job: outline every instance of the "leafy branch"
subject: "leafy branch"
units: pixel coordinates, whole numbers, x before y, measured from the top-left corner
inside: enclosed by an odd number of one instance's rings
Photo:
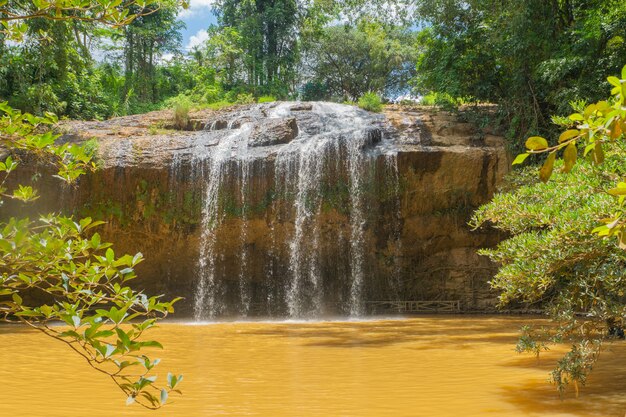
[[[108,376],[127,395],[127,404],[135,402],[147,408],[156,409],[164,405],[172,393],[180,394],[178,387],[183,377],[169,374],[164,386],[156,385],[157,377],[151,373],[159,361],[142,353],[145,348],[163,348],[158,341],[144,340],[144,333],[155,326],[158,321],[174,311],[174,305],[179,299],[164,302],[160,296],[149,296],[128,286],[128,282],[136,277],[134,267],[143,260],[142,254],[116,256],[110,244],[103,242],[95,229],[104,223],[88,218],[78,220],[60,215],[47,215],[36,220],[11,218],[0,224],[0,320],[25,324],[53,338],[63,342],[84,358],[92,368]],[[18,168],[20,154],[28,154],[56,167],[55,177],[67,183],[73,183],[81,175],[95,168],[92,152],[76,144],[55,144],[58,137],[50,129],[57,119],[51,114],[40,117],[14,110],[5,103],[0,103],[0,143],[13,154],[6,157],[0,164],[0,173],[4,173],[0,187],[0,201],[7,198],[28,202],[37,199],[37,191],[30,185],[17,184],[10,191],[6,179]]]

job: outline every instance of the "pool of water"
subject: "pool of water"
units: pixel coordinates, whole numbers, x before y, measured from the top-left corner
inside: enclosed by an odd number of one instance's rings
[[[363,321],[287,322],[243,322],[194,325],[168,322],[152,332],[152,337],[163,342],[161,370],[184,373],[184,395],[157,412],[144,410],[135,405],[125,406],[125,398],[106,377],[96,372],[63,344],[26,328],[11,326],[0,327],[0,416],[96,417],[129,416],[303,416],[412,416],[436,417],[456,416],[625,416],[626,405],[626,342],[617,342],[607,346],[588,383],[577,400],[570,392],[561,400],[554,387],[547,382],[549,372],[562,350],[547,352],[538,363],[535,357],[515,354],[514,349],[517,332],[522,323],[541,320],[535,318],[446,316]]]

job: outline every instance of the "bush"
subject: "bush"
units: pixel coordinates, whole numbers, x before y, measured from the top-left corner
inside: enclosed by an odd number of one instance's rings
[[[532,304],[544,309],[556,324],[531,337],[531,333],[526,330],[518,350],[538,352],[542,345],[568,342],[573,348],[558,362],[551,379],[561,391],[572,381],[577,394],[579,383],[584,385],[605,340],[620,336],[626,326],[626,283],[623,278],[626,260],[626,211],[624,205],[626,182],[614,183],[626,173],[624,142],[626,138],[626,66],[619,78],[614,76],[607,78],[612,87],[610,99],[587,105],[581,102],[572,103],[575,112],[568,117],[553,118],[565,131],[551,144],[545,137],[533,136],[526,141],[527,152],[516,157],[514,165],[540,153],[543,163],[537,180],[537,167],[517,171],[512,178],[513,190],[496,195],[492,202],[480,208],[474,215],[471,223],[476,227],[488,224],[506,232],[510,236],[494,248],[481,251],[501,268],[489,284],[499,291],[502,305],[513,302]]]
[[[255,99],[253,95],[251,94],[245,93],[241,93],[237,95],[235,102],[235,104],[251,104],[255,103]]]
[[[182,130],[186,129],[189,122],[189,114],[191,107],[191,102],[190,98],[184,95],[179,95],[169,101],[174,109],[173,122],[175,128]]]
[[[459,106],[467,103],[467,100],[462,98],[455,98],[449,94],[445,93],[432,92],[422,97],[419,104],[426,106],[435,106],[443,108],[445,110],[454,110]]]
[[[381,98],[375,93],[370,92],[363,95],[358,101],[358,106],[363,109],[368,111],[375,112],[381,112],[383,107]]]
[[[276,100],[277,99],[273,96],[269,95],[267,96],[262,96],[258,98],[258,103],[266,103],[275,102]]]

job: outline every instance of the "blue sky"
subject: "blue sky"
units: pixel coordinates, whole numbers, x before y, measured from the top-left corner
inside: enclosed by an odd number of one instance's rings
[[[216,24],[216,18],[212,11],[212,5],[215,0],[190,0],[190,5],[188,9],[183,11],[179,14],[179,18],[188,26],[183,31],[183,46],[188,49],[203,42],[207,37],[206,29],[212,24]]]

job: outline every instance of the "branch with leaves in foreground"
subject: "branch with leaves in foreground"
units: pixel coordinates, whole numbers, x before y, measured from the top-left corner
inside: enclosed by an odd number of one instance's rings
[[[516,157],[514,164],[521,164],[533,153],[547,156],[539,171],[540,183],[536,181],[536,174],[532,168],[515,171],[509,178],[511,188],[494,196],[493,200],[474,213],[471,223],[475,228],[488,223],[511,235],[494,248],[480,250],[480,254],[488,256],[499,265],[499,270],[490,282],[491,287],[499,291],[500,306],[515,301],[540,306],[553,321],[552,325],[539,328],[525,326],[516,348],[517,352],[529,352],[537,356],[553,344],[571,343],[571,349],[557,363],[550,377],[562,393],[571,382],[578,396],[579,385],[584,385],[606,341],[622,337],[626,323],[626,282],[623,277],[626,264],[626,219],[624,203],[626,183],[615,184],[625,171],[624,156],[626,152],[626,66],[622,72],[622,79],[610,76],[608,80],[613,87],[609,99],[592,104],[573,103],[575,112],[567,117],[552,118],[565,129],[553,146],[543,137],[531,137],[526,141],[527,152]],[[616,236],[619,244],[604,238],[608,236]]]
[[[568,128],[560,136],[557,144],[550,146],[545,138],[537,136],[529,138],[526,142],[527,152],[517,156],[513,164],[522,164],[531,154],[547,154],[547,157],[539,172],[539,178],[546,183],[552,175],[558,152],[562,151],[563,166],[562,171],[566,173],[570,172],[577,162],[580,147],[583,151],[583,155],[591,160],[594,164],[599,165],[605,161],[605,147],[617,141],[624,141],[626,134],[626,66],[623,67],[621,78],[613,76],[608,77],[608,82],[612,85],[611,97],[607,100],[588,105],[579,112],[574,113],[564,120],[560,120],[560,124]],[[619,182],[617,186],[606,191],[610,195],[617,197],[613,216],[600,220],[602,224],[593,231],[602,236],[616,236],[621,249],[626,249],[626,182]]]
[[[0,320],[25,324],[63,343],[83,357],[91,367],[110,378],[127,396],[127,404],[135,402],[154,410],[164,405],[172,393],[180,394],[178,386],[183,377],[169,374],[164,386],[157,385],[153,369],[160,362],[143,353],[145,349],[162,348],[159,342],[145,339],[145,333],[174,310],[173,305],[178,299],[168,301],[133,290],[127,283],[136,277],[134,267],[143,259],[141,254],[116,256],[110,244],[102,242],[99,234],[95,230],[102,222],[87,218],[79,220],[58,215],[46,215],[37,220],[12,218],[0,224]],[[10,199],[27,203],[37,199],[37,191],[30,185],[19,184],[9,189],[7,179],[20,165],[20,155],[26,153],[55,166],[56,178],[71,184],[81,175],[94,169],[93,155],[83,147],[75,144],[54,144],[58,137],[48,128],[57,121],[50,113],[41,118],[14,110],[5,103],[0,103],[0,145],[15,155],[7,157],[1,163],[0,203]]]
[[[13,40],[22,40],[28,30],[28,26],[25,21],[33,19],[43,19],[61,21],[79,21],[103,24],[112,27],[121,27],[129,24],[136,18],[154,13],[160,9],[164,3],[177,7],[187,8],[189,3],[187,0],[114,0],[110,1],[98,0],[35,0],[20,2],[9,0],[0,0],[0,34],[3,34]]]

